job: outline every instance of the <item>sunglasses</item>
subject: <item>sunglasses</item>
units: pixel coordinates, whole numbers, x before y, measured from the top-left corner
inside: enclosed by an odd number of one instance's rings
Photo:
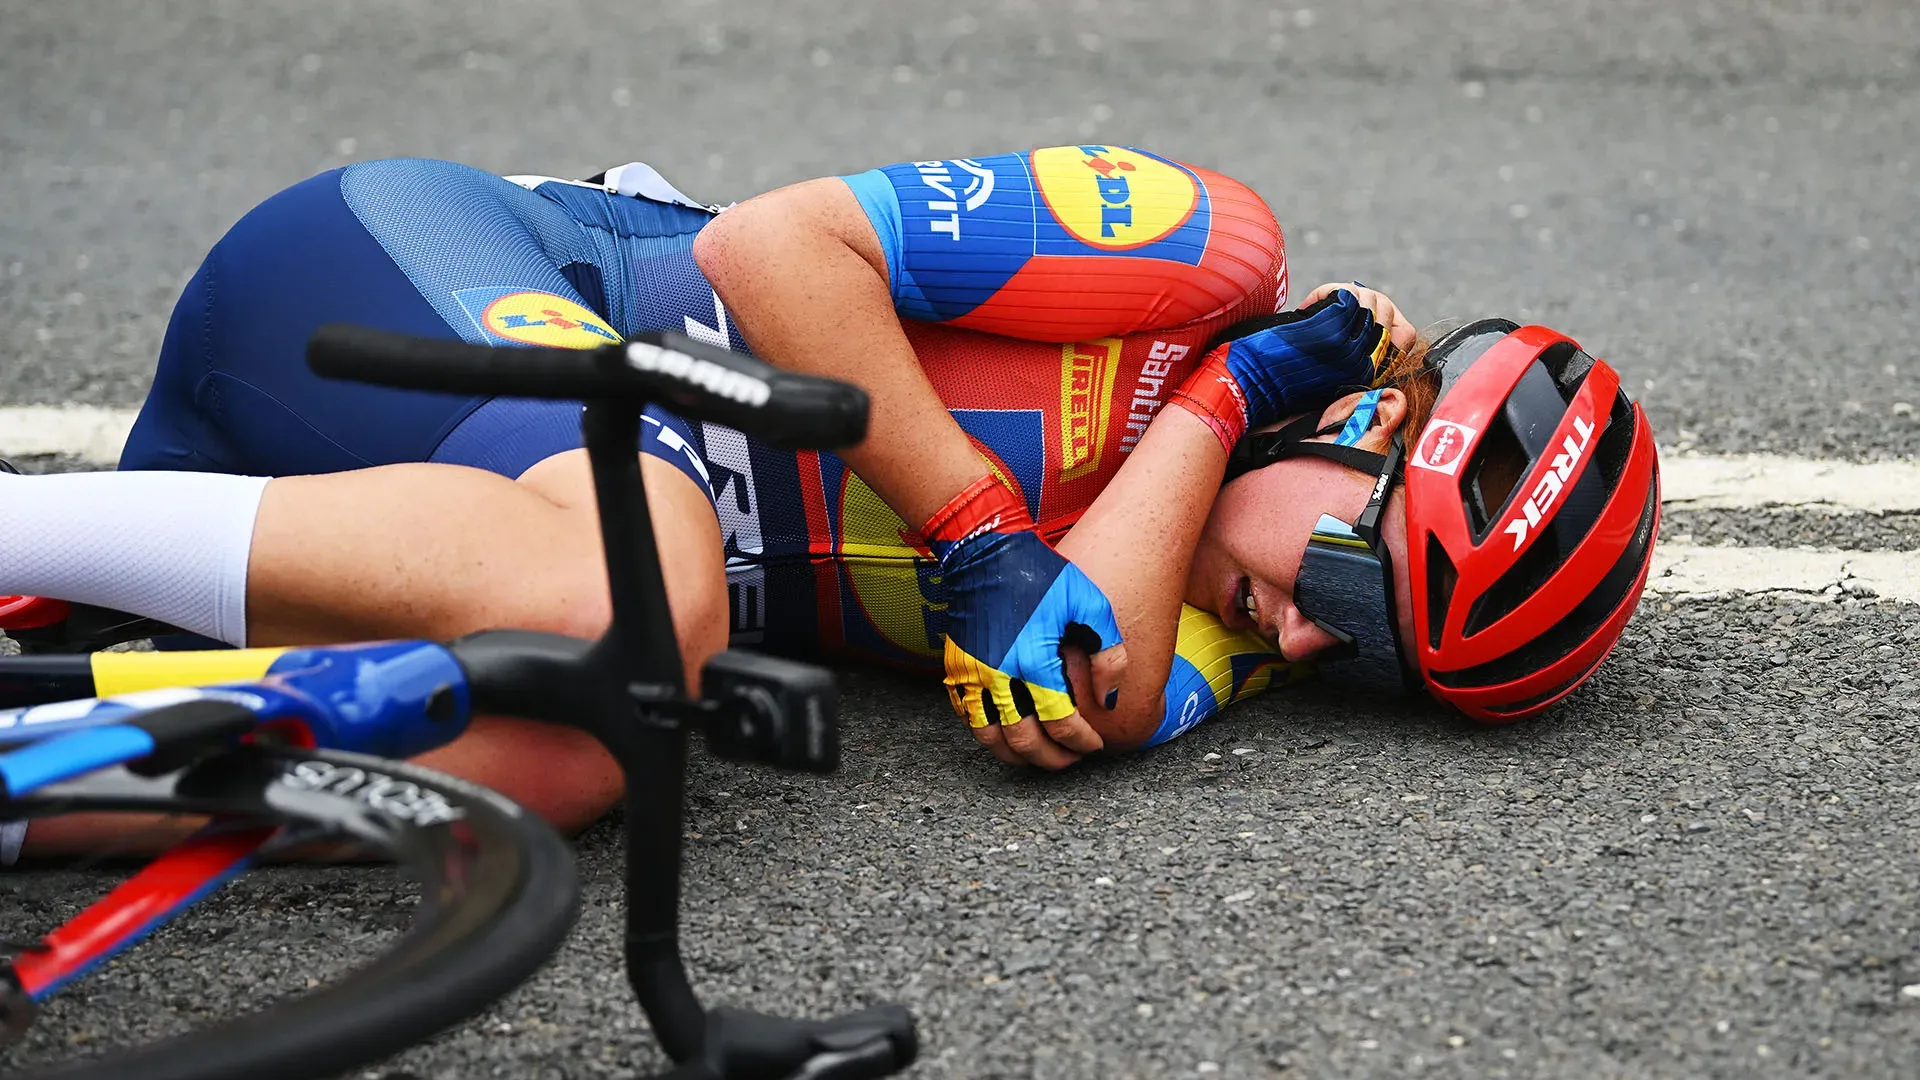
[[[1226,480],[1291,456],[1322,457],[1375,477],[1368,503],[1352,524],[1323,513],[1315,524],[1295,579],[1293,602],[1300,613],[1337,640],[1335,648],[1312,662],[1321,676],[1340,685],[1386,694],[1407,694],[1419,691],[1418,681],[1407,669],[1395,611],[1392,560],[1379,526],[1388,499],[1404,477],[1404,443],[1397,431],[1385,456],[1355,446],[1373,423],[1380,392],[1365,394],[1349,418],[1316,430],[1310,417],[1303,417],[1277,431],[1246,437],[1230,458]],[[1337,435],[1333,442],[1310,442],[1309,437]]]
[[[1395,606],[1392,557],[1378,526],[1388,498],[1401,480],[1404,450],[1397,434],[1373,486],[1368,504],[1353,524],[1322,513],[1311,535],[1295,580],[1294,603],[1301,614],[1339,641],[1332,653],[1313,662],[1323,677],[1342,685],[1380,693],[1396,694],[1414,693],[1418,686],[1406,666]]]

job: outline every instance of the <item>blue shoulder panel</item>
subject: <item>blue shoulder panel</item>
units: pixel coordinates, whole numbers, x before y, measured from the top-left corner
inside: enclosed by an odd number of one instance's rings
[[[902,225],[900,207],[892,184],[882,169],[840,177],[854,193],[876,231],[888,266],[889,287],[894,289],[903,278],[901,235]]]
[[[1036,215],[1034,188],[1024,154],[1003,154],[977,158],[931,160],[892,165],[845,179],[859,197],[886,246],[891,232],[897,239],[897,253],[889,246],[890,285],[897,310],[906,317],[939,322],[965,315],[995,294],[1034,255]]]

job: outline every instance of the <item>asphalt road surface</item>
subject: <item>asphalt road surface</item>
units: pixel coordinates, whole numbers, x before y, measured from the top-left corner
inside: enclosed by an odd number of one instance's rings
[[[788,181],[896,161],[1093,140],[1138,144],[1241,177],[1269,198],[1288,233],[1295,287],[1354,277],[1386,290],[1418,321],[1500,314],[1552,323],[1620,366],[1667,449],[1874,461],[1919,453],[1920,8],[1897,0],[1351,2],[1317,8],[1193,0],[940,4],[916,0],[631,3],[209,2],[99,6],[0,0],[0,404],[138,405],[172,300],[209,245],[254,202],[316,171],[361,158],[448,157],[497,171],[579,175],[642,157],[698,197],[727,201]],[[1046,777],[1009,772],[975,748],[935,686],[855,670],[846,674],[847,765],[837,777],[802,779],[697,763],[687,899],[691,965],[710,998],[809,1015],[900,999],[921,1018],[924,1077],[1369,1076],[1913,1076],[1920,1057],[1919,606],[1735,592],[1715,601],[1649,598],[1613,660],[1588,689],[1543,722],[1495,730],[1307,688],[1257,699],[1151,753]],[[580,839],[588,912],[559,961],[488,1017],[386,1066],[425,1077],[611,1076],[658,1063],[617,967],[619,833],[610,821]],[[287,961],[283,934],[354,940],[393,889],[354,870],[288,870],[214,910],[246,943],[189,1004],[213,1009]],[[1920,549],[1915,516],[1716,512],[1677,516],[1698,542]],[[56,909],[79,895],[73,875],[0,877],[0,911]],[[125,959],[111,977],[174,998],[164,948]],[[125,1031],[155,1021],[116,995],[92,1021]]]

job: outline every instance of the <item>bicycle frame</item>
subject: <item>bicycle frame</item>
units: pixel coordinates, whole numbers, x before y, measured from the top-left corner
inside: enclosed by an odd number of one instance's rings
[[[446,744],[465,730],[471,706],[465,673],[449,648],[429,641],[395,641],[343,647],[238,650],[230,652],[161,654],[101,654],[106,670],[85,672],[100,698],[59,701],[0,711],[0,743],[38,742],[128,721],[145,711],[193,700],[220,700],[244,705],[260,724],[276,723],[298,727],[313,746],[403,759]],[[57,677],[47,676],[39,686],[58,686]]]
[[[691,725],[703,725],[710,748],[721,756],[825,773],[838,765],[832,675],[810,666],[729,650],[703,668],[704,699],[689,701],[637,456],[642,411],[654,399],[623,386],[598,397],[584,393],[583,429],[596,495],[612,600],[612,623],[597,642],[527,631],[485,631],[442,645],[419,641],[314,649],[210,654],[201,676],[228,684],[200,690],[146,690],[124,697],[0,713],[0,743],[11,725],[38,740],[126,723],[146,709],[205,699],[243,705],[259,722],[290,723],[322,746],[349,748],[388,757],[410,755],[452,740],[473,712],[506,714],[580,727],[605,744],[625,772],[627,835],[625,961],[630,984],[669,1057],[713,1076],[865,1077],[886,1075],[911,1063],[918,1050],[911,1016],[899,1006],[883,1006],[827,1022],[810,1023],[702,1005],[686,973],[678,935],[687,740]],[[541,350],[413,341],[356,331],[333,348],[334,374],[399,385],[434,385],[449,369],[412,376],[394,358],[468,363],[468,388]],[[764,364],[670,334],[647,335],[632,348],[666,349],[761,379]],[[694,415],[730,416],[701,385],[666,403]],[[619,344],[591,351],[601,368],[618,367],[593,386],[634,379]],[[198,661],[153,659],[144,679],[178,678]],[[599,375],[574,373],[550,397]],[[375,357],[364,376],[340,359]],[[506,380],[491,392],[528,393],[527,385]],[[309,353],[322,371],[324,329]]]

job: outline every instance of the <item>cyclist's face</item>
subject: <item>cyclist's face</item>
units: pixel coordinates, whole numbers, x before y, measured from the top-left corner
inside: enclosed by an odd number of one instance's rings
[[[1184,596],[1185,602],[1218,615],[1229,627],[1253,630],[1270,640],[1289,661],[1309,660],[1335,647],[1336,638],[1306,617],[1293,602],[1295,581],[1315,523],[1323,512],[1352,523],[1367,504],[1373,479],[1344,466],[1315,456],[1288,459],[1244,475],[1223,488],[1215,502],[1195,553]],[[1394,563],[1396,611],[1403,640],[1412,639],[1410,587],[1406,571],[1404,490],[1391,497],[1380,525]],[[1378,429],[1360,443],[1364,449],[1383,450],[1392,428],[1383,435]],[[1328,411],[1328,420],[1352,411],[1350,402]]]

